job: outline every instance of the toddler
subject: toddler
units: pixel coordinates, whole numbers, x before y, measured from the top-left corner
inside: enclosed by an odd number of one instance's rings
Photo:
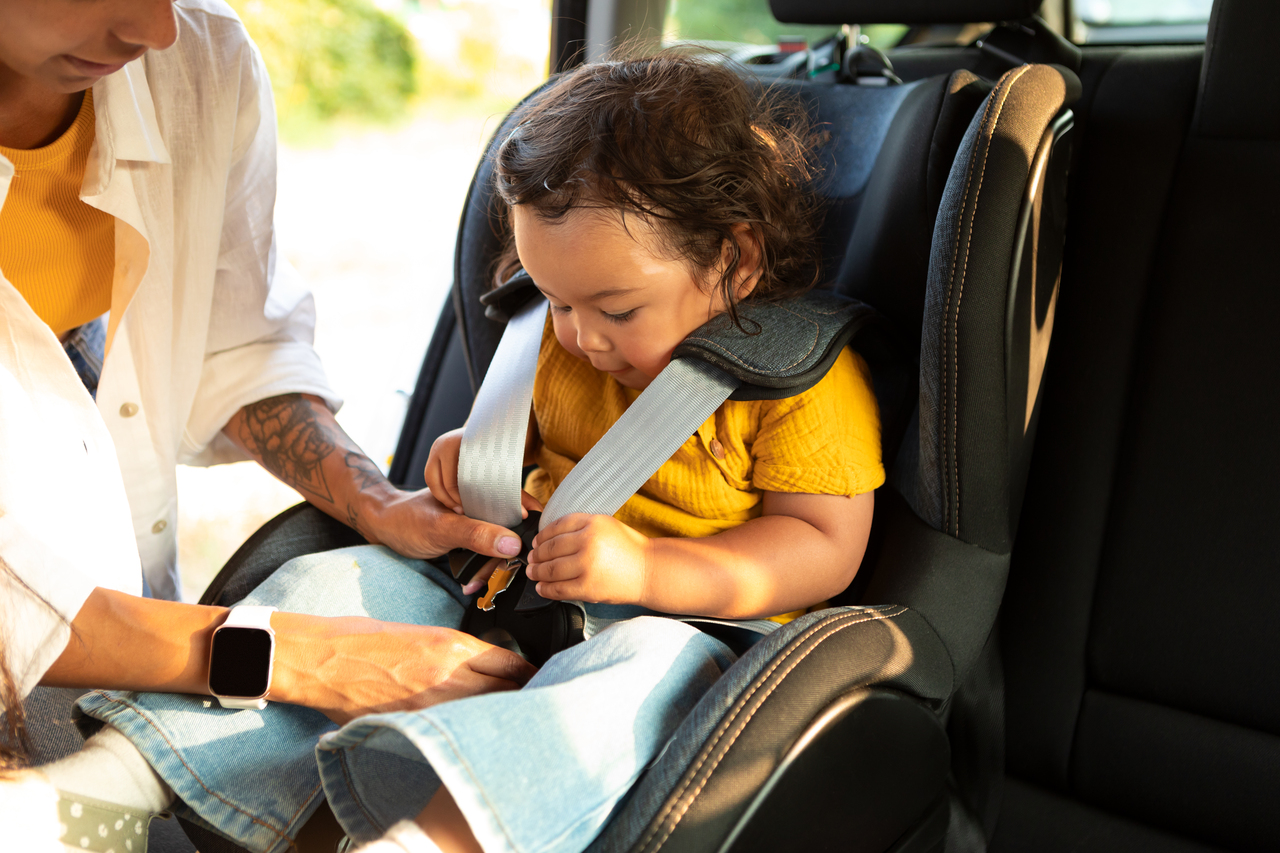
[[[500,282],[522,266],[551,305],[540,354],[525,464],[537,464],[525,488],[541,504],[670,360],[673,350],[690,332],[746,300],[770,300],[800,294],[814,285],[814,205],[808,191],[811,142],[801,113],[786,114],[721,66],[688,57],[668,56],[586,67],[565,77],[524,116],[495,155],[496,189],[505,203],[511,238],[496,273]],[[557,520],[537,534],[527,572],[545,598],[586,602],[588,632],[611,625],[585,644],[624,645],[613,633],[629,632],[626,651],[613,654],[614,678],[632,685],[670,674],[643,662],[644,651],[659,633],[700,648],[720,645],[668,620],[636,619],[619,624],[616,617],[628,612],[785,621],[846,588],[864,552],[872,514],[872,491],[883,482],[876,406],[866,365],[847,349],[820,383],[792,399],[724,403],[615,516],[575,514]],[[426,483],[444,504],[460,508],[457,474],[461,429],[437,439],[426,466]],[[610,711],[632,722],[634,709],[619,701]],[[721,646],[702,653],[722,664],[727,651]],[[632,605],[643,610],[592,607],[599,604]]]

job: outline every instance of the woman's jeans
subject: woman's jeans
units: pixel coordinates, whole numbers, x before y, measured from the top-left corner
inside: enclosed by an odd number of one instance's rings
[[[81,700],[81,709],[123,731],[182,800],[177,812],[256,851],[284,851],[325,795],[343,828],[358,842],[376,838],[397,821],[418,815],[443,780],[485,851],[577,851],[585,848],[690,710],[735,658],[724,645],[685,623],[643,615],[625,621],[588,619],[600,633],[551,659],[524,689],[466,698],[418,711],[370,715],[338,728],[319,712],[274,702],[264,711],[222,709],[212,698],[185,695],[95,691]],[[457,627],[464,611],[457,583],[425,562],[405,559],[382,547],[363,546],[298,558],[287,563],[242,602],[325,616],[364,615],[388,621]]]

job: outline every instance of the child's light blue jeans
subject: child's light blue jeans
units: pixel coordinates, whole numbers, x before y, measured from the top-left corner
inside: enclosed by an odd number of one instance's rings
[[[724,645],[681,621],[644,616],[623,621],[588,620],[603,629],[594,638],[554,657],[523,690],[467,698],[419,711],[372,715],[338,728],[320,713],[275,702],[263,711],[226,711],[206,697],[97,691],[80,700],[82,709],[124,732],[181,799],[178,812],[256,851],[284,851],[317,806],[323,791],[345,830],[359,842],[376,838],[398,820],[415,816],[444,781],[485,851],[579,851],[587,846],[700,697],[735,659]],[[242,602],[273,605],[282,610],[330,616],[363,615],[389,621],[457,627],[464,611],[456,583],[427,563],[400,557],[383,547],[364,546],[293,559]]]

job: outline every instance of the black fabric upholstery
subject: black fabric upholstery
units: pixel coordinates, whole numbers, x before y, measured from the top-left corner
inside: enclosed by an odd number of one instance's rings
[[[933,24],[1015,20],[1032,16],[1041,5],[1039,0],[770,0],[770,9],[777,20],[787,23],[806,24],[884,23]]]
[[[1072,195],[1063,284],[1043,394],[1041,420],[1003,612],[1010,770],[1042,785],[1061,789],[1067,782],[1072,733],[1085,680],[1085,646],[1098,557],[1106,532],[1106,509],[1120,449],[1118,430],[1131,389],[1127,366],[1132,358],[1174,169],[1191,116],[1201,57],[1198,48],[1180,48],[1087,58],[1081,73],[1089,83],[1081,112],[1083,132]]]
[[[1194,714],[1163,704],[1150,703],[1092,688],[1084,694],[1077,733],[1072,788],[1082,800],[1178,834],[1239,851],[1273,851],[1280,836],[1280,810],[1275,808],[1276,791],[1280,791],[1280,736]]]
[[[991,853],[1116,853],[1223,853],[1222,849],[1199,844],[1057,795],[1044,789],[1015,780],[1008,780],[1001,821],[990,847]]]
[[[947,177],[966,127],[992,85],[964,71],[919,82],[904,98],[892,125],[888,128],[861,201],[877,215],[857,218],[845,232],[848,242],[841,246],[837,263],[828,266],[835,272],[833,287],[872,305],[895,326],[905,349],[917,353],[930,247],[938,208]]]
[[[1088,107],[1054,356],[1044,395],[1040,438],[1002,616],[1010,771],[1032,786],[1011,782],[994,850],[1272,850],[1280,833],[1274,794],[1280,787],[1280,688],[1271,673],[1280,650],[1277,520],[1280,453],[1274,440],[1280,421],[1280,339],[1273,327],[1280,304],[1272,250],[1280,189],[1280,103],[1265,37],[1278,11],[1273,3],[1219,0],[1202,69],[1197,49],[1141,50],[1085,56]]]
[[[900,606],[868,609],[845,608],[807,615],[765,638],[738,661],[730,675],[739,675],[737,684],[728,676],[712,689],[680,727],[666,751],[644,777],[606,830],[589,849],[589,853],[700,850],[715,849],[745,812],[755,791],[768,779],[810,720],[841,695],[868,685],[897,690],[938,710],[951,690],[952,668],[946,651],[924,618]],[[742,688],[740,670],[751,674],[749,686]],[[702,734],[713,728],[713,738]],[[813,819],[807,813],[796,818]]]
[[[1280,77],[1270,59],[1275,53],[1275,33],[1280,30],[1280,4],[1245,0],[1215,0],[1210,20],[1201,87],[1203,92],[1195,120],[1197,136],[1265,139],[1280,138],[1280,112],[1274,108],[1280,101]]]

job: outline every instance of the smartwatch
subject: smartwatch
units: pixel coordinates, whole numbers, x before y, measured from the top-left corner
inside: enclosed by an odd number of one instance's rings
[[[275,646],[275,636],[270,624],[271,614],[277,610],[273,606],[244,606],[232,607],[225,621],[214,633],[211,641],[208,688],[225,709],[265,709],[271,680]]]

